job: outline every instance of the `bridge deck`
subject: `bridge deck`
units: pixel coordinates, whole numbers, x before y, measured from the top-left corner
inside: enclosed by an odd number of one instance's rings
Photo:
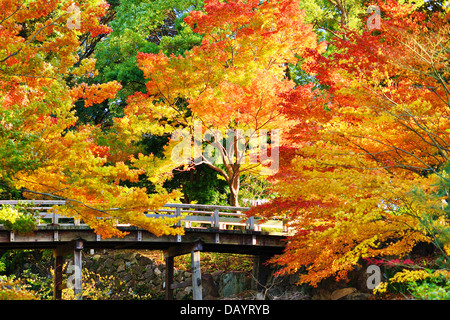
[[[235,207],[188,204],[166,204],[160,211],[146,213],[146,216],[155,218],[176,217],[182,218],[177,225],[185,227],[185,234],[181,236],[156,236],[151,233],[129,225],[117,225],[119,229],[129,233],[122,238],[101,239],[90,227],[79,220],[69,217],[60,216],[53,211],[54,206],[65,205],[65,201],[34,200],[31,209],[38,210],[40,222],[36,231],[29,235],[22,235],[6,230],[4,226],[0,224],[0,248],[16,249],[49,248],[54,248],[65,242],[82,239],[86,248],[143,248],[164,250],[169,247],[177,246],[181,244],[190,243],[200,240],[204,243],[204,250],[215,252],[253,252],[257,254],[264,251],[271,252],[280,252],[284,247],[283,239],[287,236],[282,220],[259,221],[253,217],[248,218],[243,212],[250,209],[246,207]],[[10,200],[1,200],[0,205],[17,205],[18,201]]]
[[[185,234],[181,236],[162,236],[158,237],[146,231],[131,227],[120,227],[119,229],[130,233],[123,238],[100,239],[89,227],[78,226],[73,228],[47,226],[38,228],[33,235],[22,236],[6,230],[0,230],[0,248],[7,249],[54,249],[64,243],[79,239],[83,240],[85,249],[139,249],[166,250],[171,247],[176,247],[185,244],[200,241],[204,244],[203,250],[209,252],[217,252],[240,253],[260,255],[280,254],[284,248],[284,240],[286,236],[281,234],[255,231],[203,229],[185,229]]]
[[[254,217],[247,217],[243,212],[251,209],[246,207],[235,207],[185,204],[167,204],[157,212],[147,212],[146,216],[155,218],[176,217],[181,218],[176,226],[184,226],[185,234],[177,236],[157,236],[147,231],[128,225],[116,225],[119,229],[129,233],[122,238],[114,238],[102,239],[87,225],[77,219],[61,216],[54,211],[54,206],[65,205],[65,201],[56,201],[34,200],[32,209],[39,211],[39,224],[37,228],[32,234],[24,235],[14,233],[0,224],[0,249],[53,249],[55,257],[55,274],[54,295],[55,299],[61,299],[62,271],[63,256],[73,252],[73,263],[76,271],[75,278],[79,280],[79,285],[75,290],[80,297],[82,293],[81,284],[81,249],[148,249],[165,251],[167,268],[166,279],[166,299],[173,299],[173,288],[188,285],[193,287],[194,299],[201,299],[201,275],[199,269],[199,251],[247,254],[266,257],[281,253],[284,248],[284,241],[288,235],[282,219],[263,221]],[[193,270],[196,280],[189,284],[182,284],[174,285],[173,280],[173,257],[178,255],[191,252]],[[17,201],[7,200],[1,200],[0,205],[17,205]]]

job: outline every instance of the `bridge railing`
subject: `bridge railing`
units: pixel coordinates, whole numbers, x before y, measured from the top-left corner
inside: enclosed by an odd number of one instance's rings
[[[38,213],[40,220],[40,224],[45,224],[50,223],[56,225],[80,225],[80,221],[71,217],[64,217],[59,214],[58,215],[54,209],[54,206],[65,205],[67,201],[61,200],[0,200],[0,206],[6,206],[4,205],[15,206],[19,203],[30,204],[34,205],[26,208],[29,210],[32,210]],[[64,219],[68,223],[61,223],[60,218]]]
[[[165,216],[172,217],[181,217],[179,225],[184,224],[184,228],[217,228],[222,229],[237,228],[257,231],[268,230],[281,232],[285,231],[282,219],[274,219],[263,222],[259,217],[249,217],[244,213],[252,208],[249,207],[240,207],[194,204],[182,204],[168,203],[156,213],[148,213],[147,216],[152,217],[161,217]]]
[[[199,229],[216,228],[223,230],[230,229],[241,229],[257,231],[287,232],[282,219],[275,219],[264,221],[260,218],[256,217],[249,217],[244,213],[251,209],[247,207],[217,206],[213,205],[168,203],[159,210],[155,212],[145,212],[146,217],[161,218],[176,218],[181,217],[177,225],[187,228]],[[70,225],[83,225],[82,221],[70,217],[66,217],[56,213],[53,206],[65,205],[65,201],[61,200],[0,200],[0,206],[7,205],[15,206],[20,201],[24,203],[28,203],[32,202],[33,206],[28,209],[35,210],[39,213],[40,225],[48,224],[65,226]],[[117,226],[129,226],[124,224],[120,224]]]

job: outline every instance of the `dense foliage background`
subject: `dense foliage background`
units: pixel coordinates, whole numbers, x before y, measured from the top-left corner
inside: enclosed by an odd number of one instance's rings
[[[450,14],[448,1],[285,0],[281,1],[111,0],[13,0],[0,0],[0,199],[66,199],[70,205],[60,209],[63,214],[80,218],[104,238],[124,235],[111,221],[125,222],[157,234],[183,234],[182,228],[171,228],[174,221],[144,217],[143,210],[156,210],[168,202],[237,205],[260,199],[266,202],[248,213],[264,217],[283,216],[292,233],[284,253],[271,260],[281,268],[280,273],[302,273],[298,282],[318,287],[326,279],[346,280],[353,270],[372,264],[382,267],[385,281],[374,289],[375,297],[390,298],[392,294],[420,299],[448,299],[450,294],[449,161],[449,80]],[[236,150],[216,149],[215,159],[233,159],[219,164],[201,154],[193,162],[177,163],[172,160],[178,142],[171,138],[178,129],[193,134],[199,122],[205,130],[214,128],[225,137],[229,128],[254,133],[280,130],[282,134],[278,147],[271,144],[277,139],[273,133],[261,139],[279,159],[276,172],[265,171],[261,153],[258,164],[239,163]],[[48,273],[36,261],[52,263],[49,252],[6,252],[2,252],[0,271],[6,276],[0,282],[0,298],[50,298]],[[36,218],[21,208],[1,208],[0,221],[9,231],[33,232]],[[211,259],[219,267],[226,259],[219,255]],[[203,141],[202,148],[213,147],[213,141]],[[251,139],[243,137],[242,143],[247,148]],[[11,275],[26,279],[25,286]]]

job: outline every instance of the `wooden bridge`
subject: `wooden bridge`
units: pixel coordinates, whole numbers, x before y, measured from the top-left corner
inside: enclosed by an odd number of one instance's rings
[[[21,235],[7,229],[0,223],[0,249],[53,249],[55,259],[54,299],[61,299],[63,283],[63,271],[64,257],[69,254],[73,254],[73,262],[72,267],[74,283],[74,290],[77,297],[82,298],[82,287],[81,278],[82,262],[81,253],[83,249],[141,249],[164,250],[166,265],[166,277],[165,281],[166,299],[173,300],[173,289],[192,286],[194,300],[202,300],[202,291],[200,265],[200,251],[246,254],[255,255],[258,262],[257,271],[257,277],[259,288],[263,286],[267,277],[267,267],[262,263],[269,257],[281,253],[284,248],[284,241],[288,234],[282,219],[275,219],[264,222],[256,217],[248,217],[244,212],[251,208],[245,207],[216,206],[193,204],[167,204],[161,209],[156,212],[146,212],[146,216],[155,218],[180,217],[178,226],[184,226],[186,234],[175,236],[156,236],[151,233],[133,226],[124,224],[117,224],[118,229],[129,232],[124,238],[101,239],[90,227],[79,220],[73,218],[60,216],[54,212],[54,206],[65,205],[65,201],[41,200],[32,200],[33,205],[30,209],[39,211],[39,223],[35,232],[30,235]],[[192,282],[177,284],[173,282],[174,256],[191,253],[192,265]],[[17,205],[18,201],[14,200],[0,200],[0,205]]]

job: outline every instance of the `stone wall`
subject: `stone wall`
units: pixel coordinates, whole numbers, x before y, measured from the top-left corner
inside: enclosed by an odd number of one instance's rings
[[[119,299],[143,299],[147,298],[154,299],[160,299],[164,298],[164,276],[165,268],[164,264],[158,264],[153,260],[134,252],[124,252],[116,253],[114,251],[105,253],[98,253],[91,255],[85,255],[83,258],[83,268],[89,271],[102,276],[114,276],[114,282],[111,291],[111,297]],[[185,279],[189,277],[189,273],[179,272],[175,272],[175,279]]]
[[[274,277],[274,269],[268,276],[266,284],[257,292],[257,283],[252,273],[232,271],[228,272],[222,271],[217,271],[211,274],[202,272],[203,299],[281,299],[285,300],[314,299],[326,300],[333,299],[366,299],[372,296],[362,289],[365,282],[364,278],[360,280],[361,288],[356,284],[351,285],[342,282],[338,283],[331,280],[324,281],[317,289],[306,285],[297,286],[298,275]],[[84,268],[91,272],[104,276],[114,276],[116,282],[112,287],[110,294],[111,299],[164,299],[165,293],[165,264],[157,262],[151,258],[133,251],[121,252],[111,251],[106,253],[89,255],[85,255],[83,259]],[[174,282],[177,283],[191,280],[193,275],[190,271],[174,269]],[[178,300],[183,299],[192,299],[192,291],[191,286],[174,290],[174,298]]]
[[[132,251],[117,253],[111,252],[104,254],[85,255],[83,259],[83,267],[89,271],[104,276],[114,276],[116,282],[112,296],[123,299],[142,298],[160,299],[164,298],[165,280],[165,264],[157,263],[152,259],[138,253]],[[219,271],[212,274],[202,274],[203,298],[210,299],[228,298],[237,295],[246,290],[251,290],[252,280],[251,274],[244,272],[223,272]],[[192,274],[190,271],[174,269],[174,282],[178,283],[192,280]],[[191,287],[187,287],[174,290],[174,299],[192,299],[192,291]]]
[[[111,251],[106,253],[87,254],[83,258],[83,267],[89,271],[102,276],[114,276],[116,282],[112,287],[111,298],[124,299],[164,299],[165,290],[165,264],[160,263],[142,254],[130,251],[126,252],[117,252]],[[235,271],[226,272],[222,271],[217,271],[211,274],[202,272],[203,299],[237,299],[286,298],[288,293],[293,295],[297,298],[305,298],[304,288],[295,286],[294,277],[280,277],[274,282],[269,278],[267,288],[263,288],[262,293],[258,294],[256,290],[257,284],[251,273]],[[174,269],[174,282],[178,283],[191,280],[193,275],[190,271]],[[175,289],[174,294],[174,299],[192,299],[192,291],[191,287]]]

